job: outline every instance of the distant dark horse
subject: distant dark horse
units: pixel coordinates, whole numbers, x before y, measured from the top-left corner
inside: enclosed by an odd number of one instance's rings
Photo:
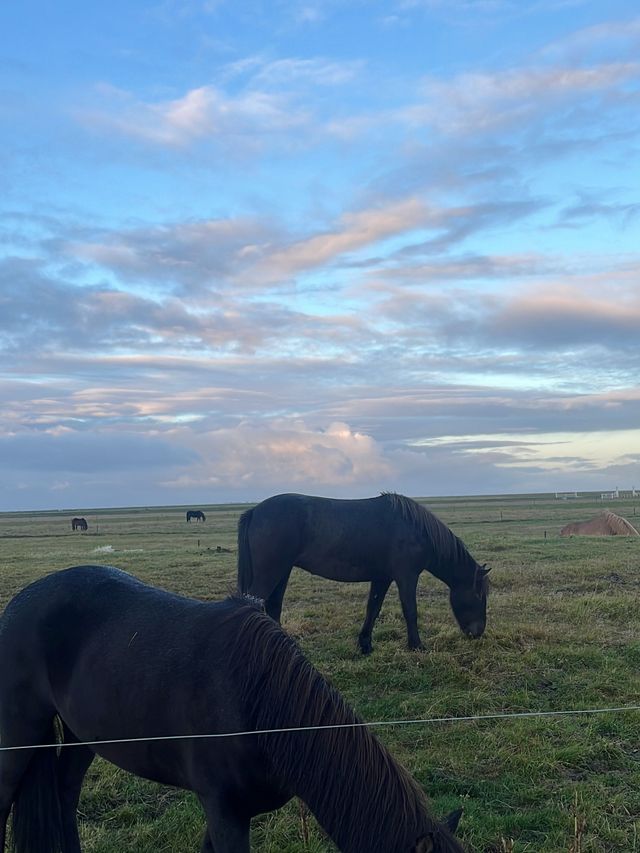
[[[73,517],[71,524],[73,532],[78,529],[86,531],[88,528],[88,524],[85,518]]]
[[[202,522],[206,521],[206,516],[202,511],[198,510],[189,510],[186,514],[186,521],[190,523],[193,518],[197,521],[202,521]]]
[[[331,499],[295,494],[278,495],[267,499],[241,516],[238,531],[238,586],[240,591],[264,599],[267,613],[279,621],[285,591],[292,567],[297,566],[313,574],[338,581],[353,582],[371,581],[365,621],[358,637],[362,653],[370,654],[372,629],[391,582],[396,581],[408,632],[408,644],[411,649],[422,648],[417,622],[416,590],[420,573],[425,569],[449,586],[451,608],[462,631],[470,637],[481,637],[486,625],[487,575],[490,570],[478,564],[458,537],[432,513],[411,499],[394,493],[384,493],[377,498],[354,500]]]
[[[207,816],[207,830],[201,853],[249,853],[250,818],[278,808],[295,795],[305,801],[339,849],[348,853],[420,853],[464,851],[454,837],[459,811],[440,824],[430,816],[426,800],[418,785],[368,730],[340,696],[306,660],[292,639],[251,600],[231,598],[219,603],[197,601],[155,589],[112,567],[81,566],[50,575],[30,585],[10,602],[0,622],[0,661],[21,663],[0,667],[0,742],[3,747],[53,743],[56,716],[60,721],[65,742],[102,742],[61,748],[0,751],[0,851],[4,850],[7,818],[12,804],[15,853],[80,853],[76,811],[83,778],[95,753],[139,776],[196,792]],[[256,735],[111,743],[115,739],[248,732]],[[304,731],[270,731],[297,727],[331,727]]]

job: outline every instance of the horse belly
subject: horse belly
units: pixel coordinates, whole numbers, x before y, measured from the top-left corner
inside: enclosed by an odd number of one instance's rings
[[[315,551],[302,554],[296,564],[301,568],[314,575],[341,582],[368,582],[378,578],[385,573],[376,561],[355,558],[351,555],[339,555]]]
[[[139,743],[129,743],[98,745],[91,747],[96,754],[125,771],[157,783],[191,790],[195,788],[190,777],[189,762],[185,761],[186,755],[184,748],[171,742],[141,742]]]
[[[223,740],[214,738],[209,741],[198,736],[242,728],[242,720],[223,720],[211,702],[206,713],[190,714],[184,706],[189,705],[189,694],[183,692],[177,683],[173,692],[182,701],[173,701],[170,692],[143,688],[138,692],[129,685],[127,697],[121,690],[122,685],[106,678],[109,689],[91,689],[87,684],[80,694],[72,688],[67,696],[58,703],[59,714],[78,740],[88,744],[95,753],[123,770],[158,783],[171,785],[190,790],[200,790],[201,780],[211,773],[205,762],[224,763],[227,748]]]
[[[182,678],[180,668],[173,661],[158,665],[148,648],[141,649],[140,657],[135,657],[135,639],[128,654],[117,648],[107,657],[101,647],[88,650],[74,668],[68,680],[58,682],[54,691],[55,704],[61,717],[79,741],[91,743],[92,751],[124,770],[157,782],[192,789],[191,774],[193,763],[193,750],[202,749],[202,740],[198,738],[181,738],[182,735],[214,733],[221,730],[237,729],[240,723],[232,717],[231,701],[222,702],[205,687],[196,694],[192,680]],[[221,710],[224,705],[230,707],[226,713]]]

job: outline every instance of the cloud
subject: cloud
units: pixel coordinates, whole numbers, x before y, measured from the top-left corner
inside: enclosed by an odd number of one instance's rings
[[[390,466],[384,458],[381,448],[372,437],[351,429],[347,424],[335,422],[322,429],[312,429],[301,420],[288,419],[254,423],[242,423],[232,429],[221,429],[198,434],[194,445],[206,462],[166,483],[169,487],[192,488],[208,485],[212,487],[233,489],[242,486],[259,493],[269,490],[306,488],[319,489],[370,486],[390,475]]]
[[[302,83],[317,86],[341,86],[352,81],[362,71],[364,63],[359,60],[337,62],[321,58],[292,58],[271,59],[259,55],[248,57],[227,65],[223,70],[223,76],[229,78],[246,77],[251,88],[292,87],[298,88]]]
[[[29,506],[106,506],[258,500],[274,493],[291,490],[346,497],[375,495],[382,490],[398,490],[411,495],[473,494],[603,488],[603,484],[632,484],[640,473],[640,455],[630,450],[638,444],[638,430],[619,435],[618,450],[610,446],[612,433],[520,434],[442,436],[436,441],[404,446],[383,443],[339,421],[317,429],[300,420],[242,423],[235,427],[195,433],[183,426],[160,438],[117,433],[98,435],[24,435],[0,441],[0,456],[11,463],[7,469],[14,485],[10,493],[0,484],[0,503],[9,510]],[[77,464],[67,465],[59,444],[62,438],[77,452]],[[133,475],[123,491],[123,476]]]
[[[428,204],[414,195],[405,198],[375,201],[361,210],[349,211],[304,235],[293,234],[276,221],[237,219],[195,221],[93,234],[92,238],[63,241],[60,248],[68,257],[105,268],[132,285],[146,283],[174,288],[188,297],[196,294],[200,300],[207,291],[220,297],[225,291],[248,294],[295,282],[303,289],[302,276],[317,269],[328,270],[336,264],[344,269],[396,267],[400,278],[403,263],[412,256],[437,256],[475,235],[528,219],[544,210],[548,203],[539,199],[503,199],[499,201],[451,206]],[[378,253],[369,259],[360,257],[364,249]],[[344,286],[338,282],[323,285],[340,289]],[[396,248],[390,249],[384,245],[392,240]]]
[[[593,25],[581,28],[558,39],[545,46],[540,54],[554,58],[558,56],[574,59],[582,59],[586,53],[595,51],[600,55],[608,55],[620,58],[637,56],[640,43],[640,17],[629,18],[612,19],[599,22]]]
[[[554,175],[548,185],[555,192],[558,185],[556,169],[561,158],[575,162],[575,169],[564,174],[563,190],[576,185],[572,176],[581,174],[585,160],[601,157],[600,165],[594,165],[600,178],[618,168],[622,176],[635,156],[640,130],[637,120],[640,67],[637,57],[639,19],[634,19],[625,35],[625,21],[577,31],[564,38],[521,57],[519,62],[506,67],[485,67],[453,75],[429,76],[405,86],[405,102],[376,111],[354,113],[342,122],[336,119],[336,130],[351,138],[375,139],[377,147],[385,140],[398,154],[392,165],[387,158],[373,180],[373,188],[388,195],[428,192],[430,198],[463,194],[469,197],[492,199],[541,197],[547,169]],[[632,205],[637,201],[632,197],[619,202]]]
[[[477,293],[460,287],[427,292],[387,287],[387,297],[380,301],[378,310],[397,326],[397,331],[406,335],[407,343],[417,335],[424,337],[426,330],[432,343],[446,345],[460,351],[474,347],[498,353],[506,348],[514,353],[532,350],[556,353],[558,370],[561,352],[581,352],[608,351],[616,364],[615,352],[625,359],[637,344],[637,329],[640,325],[640,303],[631,273],[628,281],[623,268],[619,282],[615,283],[616,271],[610,271],[607,287],[607,275],[566,274],[555,281],[553,275],[536,283],[535,287],[528,284],[512,292],[490,288]]]
[[[340,62],[319,58],[286,57],[275,59],[254,55],[230,63],[217,70],[218,83],[208,83],[189,89],[176,98],[148,100],[107,83],[98,84],[93,98],[99,104],[77,108],[74,113],[77,120],[88,127],[134,138],[146,143],[177,150],[190,148],[199,143],[222,143],[227,151],[240,146],[253,151],[262,149],[272,137],[293,147],[301,142],[300,134],[310,132],[317,124],[313,109],[321,106],[310,94],[315,88],[338,87],[349,84],[360,72],[364,64],[359,60]]]
[[[171,495],[178,501],[203,500],[209,503],[217,496],[239,496],[245,500],[277,490],[309,489],[321,492],[359,490],[366,494],[378,490],[378,483],[391,477],[391,469],[376,441],[342,423],[330,423],[323,429],[313,429],[300,420],[239,423],[236,427],[194,432],[183,425],[161,436],[137,435],[118,430],[86,433],[65,430],[58,433],[30,433],[0,438],[0,462],[13,480],[20,483],[20,495],[7,495],[0,485],[0,504],[14,509],[17,501],[32,500],[36,482],[39,486],[40,505],[96,505],[88,496],[98,491],[109,505],[168,502]],[[126,491],[122,487],[123,473],[127,481]]]
[[[314,356],[318,348],[315,342],[321,341],[323,346],[346,345],[349,339],[357,340],[359,321],[354,317],[336,315],[332,317],[318,316],[286,306],[286,300],[248,301],[236,295],[209,294],[208,298],[179,299],[171,295],[142,296],[106,285],[87,285],[73,284],[45,273],[40,262],[21,259],[9,259],[0,263],[0,275],[7,283],[0,298],[3,319],[0,334],[0,352],[10,353],[17,363],[25,360],[32,364],[38,354],[68,352],[171,352],[178,354],[224,355],[231,353],[252,353],[268,348],[281,354],[297,350],[303,340],[310,356]]]
[[[445,256],[437,256],[425,262],[418,258],[412,264],[406,263],[409,252],[400,251],[391,257],[392,262],[383,269],[374,271],[375,280],[367,283],[369,287],[375,290],[384,290],[388,283],[408,285],[443,284],[454,281],[463,281],[470,282],[479,280],[490,281],[494,284],[506,279],[511,281],[532,277],[539,277],[568,272],[566,260],[548,255],[532,253],[493,255],[483,255],[470,252],[458,255],[450,253]]]
[[[261,259],[266,247],[280,236],[278,230],[271,225],[254,218],[227,218],[174,223],[123,230],[104,231],[89,241],[80,239],[66,241],[62,248],[69,256],[82,261],[89,261],[112,270],[125,280],[170,285],[176,283],[199,289],[221,287],[230,277],[240,278],[245,271]]]
[[[63,248],[70,257],[107,268],[129,281],[174,284],[198,290],[222,290],[232,284],[248,291],[287,282],[298,273],[328,266],[349,254],[425,227],[445,231],[446,236],[433,242],[452,242],[503,217],[514,217],[519,207],[525,216],[531,209],[531,204],[512,203],[507,206],[486,206],[482,209],[439,210],[428,206],[418,199],[410,197],[401,200],[377,204],[365,209],[344,213],[324,229],[297,238],[276,223],[242,219],[197,221],[103,233],[99,239],[68,241]]]
[[[170,298],[163,301],[142,297],[104,285],[78,286],[44,273],[39,262],[13,258],[0,263],[0,274],[6,282],[1,300],[3,319],[0,348],[17,354],[26,350],[31,358],[35,352],[64,348],[72,350],[155,346],[159,332],[166,343],[188,347],[191,340],[209,337],[221,339],[224,335],[224,324],[209,321],[190,313],[179,301]],[[28,315],[29,323],[23,321]]]
[[[486,333],[498,343],[516,343],[520,346],[539,348],[570,349],[580,346],[590,348],[629,349],[637,347],[637,331],[640,326],[640,298],[635,293],[622,293],[611,287],[607,293],[593,294],[572,286],[560,286],[552,288],[544,287],[511,300],[487,322]]]
[[[434,216],[423,203],[413,197],[399,202],[386,205],[379,208],[344,214],[335,228],[327,232],[314,235],[272,252],[265,259],[269,269],[276,275],[288,276],[295,272],[328,264],[348,253],[423,226]]]
[[[157,436],[128,434],[122,431],[106,432],[95,431],[89,432],[63,429],[53,432],[31,432],[0,436],[0,464],[4,472],[31,472],[40,473],[44,475],[64,473],[67,477],[79,474],[95,474],[99,476],[104,472],[125,472],[129,475],[154,469],[165,470],[194,463],[199,455],[192,449],[182,447]]]
[[[412,106],[402,112],[402,118],[412,125],[429,125],[448,135],[463,135],[469,132],[479,135],[505,128],[525,127],[528,131],[534,121],[558,109],[560,102],[570,102],[575,106],[576,99],[601,95],[609,100],[614,91],[638,79],[640,72],[640,62],[607,62],[593,67],[534,67],[487,73],[466,73],[449,81],[434,79],[425,80],[423,86],[423,103]]]
[[[562,227],[576,228],[591,220],[602,218],[626,228],[634,222],[640,214],[640,203],[629,203],[606,200],[607,193],[588,192],[583,190],[578,194],[578,198],[559,212],[559,222]]]
[[[77,110],[77,118],[86,125],[102,131],[109,129],[118,133],[162,146],[184,148],[200,140],[210,141],[223,140],[228,145],[241,141],[244,146],[255,147],[260,137],[298,130],[309,125],[309,115],[303,108],[294,106],[286,96],[257,90],[247,91],[234,96],[225,93],[214,85],[204,85],[190,90],[180,97],[169,100],[150,102],[142,101],[130,93],[107,86],[101,87],[100,93],[106,102],[102,109]]]

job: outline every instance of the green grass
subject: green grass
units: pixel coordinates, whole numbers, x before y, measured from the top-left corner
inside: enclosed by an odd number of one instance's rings
[[[425,502],[462,538],[475,556],[493,567],[487,634],[479,641],[469,641],[456,629],[443,585],[426,573],[419,586],[420,625],[427,651],[415,653],[405,649],[405,629],[396,593],[392,587],[373,634],[374,653],[366,659],[357,651],[356,636],[364,614],[366,585],[341,585],[294,571],[285,600],[283,622],[315,665],[332,680],[364,719],[371,721],[522,711],[608,707],[640,703],[640,538],[560,538],[557,531],[569,521],[587,518],[602,508],[597,496],[568,501],[532,495],[430,500]],[[462,837],[471,849],[488,853],[640,852],[640,711],[602,715],[493,720],[379,728],[378,735],[423,786],[439,816],[463,804]],[[219,599],[235,588],[235,529],[241,506],[204,507],[207,523],[186,525],[183,507],[0,515],[0,606],[25,584],[49,571],[84,562],[111,563],[164,588],[201,598]],[[98,760],[88,773],[80,806],[81,832],[86,853],[198,850],[205,820],[193,795],[147,783]],[[272,853],[327,853],[333,848],[300,804],[294,801],[279,812],[253,821],[252,849]],[[630,499],[606,506],[638,525],[640,510]],[[87,533],[70,532],[72,515],[83,514],[91,524]]]

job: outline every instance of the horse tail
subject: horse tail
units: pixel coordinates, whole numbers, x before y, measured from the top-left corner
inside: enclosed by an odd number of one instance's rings
[[[65,848],[63,833],[61,808],[58,784],[56,748],[37,748],[30,760],[13,802],[12,829],[13,853],[64,853]],[[55,742],[56,736],[52,719],[48,735],[48,742]]]
[[[253,509],[249,509],[241,515],[238,526],[238,591],[242,594],[249,592],[253,579],[253,570],[249,538],[249,529],[252,518]]]

